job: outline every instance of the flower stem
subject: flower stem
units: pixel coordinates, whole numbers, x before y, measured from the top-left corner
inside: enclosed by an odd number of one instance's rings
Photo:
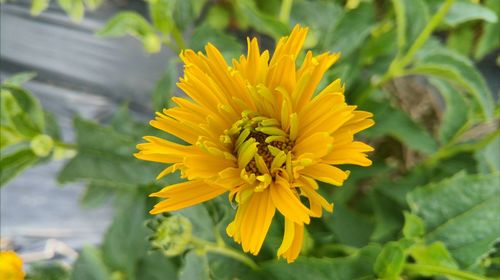
[[[241,262],[245,264],[254,270],[257,270],[259,267],[252,259],[245,255],[223,244],[218,244],[210,242],[197,238],[192,238],[191,243],[197,247],[201,248],[209,252],[214,253],[230,257]]]
[[[402,70],[411,62],[417,52],[423,45],[427,41],[429,37],[442,20],[447,13],[451,6],[455,0],[446,0],[446,1],[433,16],[428,23],[420,33],[405,55],[401,59],[399,55],[394,59],[389,68],[384,75],[373,84],[373,88],[378,88],[393,78],[401,74]],[[398,38],[401,42],[398,43],[401,44],[402,42],[402,38]]]
[[[279,20],[284,23],[287,24],[289,20],[291,10],[293,2],[293,0],[282,0],[282,2],[279,15]]]
[[[428,24],[424,28],[410,48],[406,54],[399,63],[399,68],[403,68],[410,63],[416,53],[428,39],[429,37],[447,13],[451,6],[455,0],[447,0],[439,9],[430,20]]]
[[[424,272],[436,275],[452,276],[457,277],[461,279],[468,280],[487,280],[484,277],[474,274],[468,272],[462,271],[456,269],[438,266],[429,265],[409,264],[405,264],[404,269],[405,271],[412,272],[417,274],[421,274]]]
[[[172,36],[176,43],[178,48],[178,53],[187,47],[181,32],[180,31],[176,25],[172,26],[171,31]]]

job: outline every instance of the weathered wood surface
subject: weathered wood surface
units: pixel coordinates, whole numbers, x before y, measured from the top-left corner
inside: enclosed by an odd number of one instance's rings
[[[62,129],[64,138],[70,141],[73,137],[72,120],[74,114],[100,121],[105,119],[122,103],[127,101],[137,114],[150,117],[150,94],[172,55],[167,51],[153,55],[144,54],[141,43],[131,37],[114,39],[100,38],[93,34],[119,9],[132,9],[142,12],[144,3],[140,1],[130,3],[106,2],[97,12],[87,13],[84,20],[78,24],[73,23],[61,10],[53,6],[36,18],[29,16],[29,0],[12,3],[2,4],[0,15],[0,75],[2,79],[20,71],[37,71],[37,78],[26,85],[41,101],[46,109],[55,114]],[[97,209],[84,209],[79,206],[79,201],[83,188],[83,184],[72,184],[59,186],[55,180],[58,170],[63,166],[63,162],[52,162],[29,170],[0,190],[1,204],[0,231],[3,241],[8,241],[23,253],[30,253],[43,250],[47,240],[54,238],[63,242],[75,249],[80,249],[84,244],[98,244],[111,219],[112,211],[109,206]]]

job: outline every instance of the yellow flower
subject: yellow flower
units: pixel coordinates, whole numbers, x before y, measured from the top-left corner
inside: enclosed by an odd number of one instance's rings
[[[7,280],[20,280],[24,279],[23,264],[21,259],[15,252],[11,251],[2,251],[0,254],[0,279]]]
[[[342,164],[371,165],[365,153],[373,150],[370,146],[352,139],[354,134],[373,125],[371,113],[356,110],[355,106],[346,105],[344,98],[344,87],[339,80],[335,80],[315,95],[318,86],[324,74],[339,58],[339,53],[314,56],[308,51],[300,67],[296,68],[296,61],[309,29],[297,25],[289,37],[280,38],[272,58],[267,50],[261,53],[256,39],[248,40],[248,55],[232,61],[232,66],[228,66],[220,52],[211,43],[206,46],[206,54],[189,50],[183,51],[180,56],[185,64],[184,77],[180,78],[178,85],[190,99],[176,97],[172,99],[177,106],[157,113],[155,119],[150,122],[152,126],[176,137],[186,143],[180,144],[153,136],[145,136],[146,143],[137,145],[140,152],[135,155],[138,159],[170,164],[158,177],[180,170],[182,176],[187,182],[168,186],[150,196],[165,198],[154,207],[151,214],[177,210],[207,201],[225,193],[238,205],[234,221],[227,226],[227,234],[242,245],[243,251],[258,255],[276,211],[284,216],[284,237],[277,254],[292,262],[299,256],[302,245],[305,224],[309,224],[311,217],[321,217],[323,208],[331,213],[334,206],[317,192],[319,180],[340,187],[350,174],[334,166]],[[307,205],[302,204],[302,198],[308,201]]]

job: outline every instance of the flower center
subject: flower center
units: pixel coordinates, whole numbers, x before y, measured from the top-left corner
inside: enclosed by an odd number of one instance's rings
[[[242,113],[242,118],[233,124],[233,126],[222,135],[221,139],[224,143],[231,144],[233,148],[233,153],[238,157],[238,165],[247,172],[259,176],[269,174],[273,179],[276,171],[286,167],[287,163],[291,164],[291,151],[295,142],[290,139],[288,133],[282,129],[279,122],[275,119],[261,116],[256,113],[246,111]]]

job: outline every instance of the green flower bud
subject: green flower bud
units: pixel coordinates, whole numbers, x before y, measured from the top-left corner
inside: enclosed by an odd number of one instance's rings
[[[147,226],[156,232],[149,238],[149,239],[153,248],[158,249],[167,256],[174,256],[182,254],[183,252],[187,250],[190,244],[192,236],[192,224],[186,217],[179,215],[168,217],[163,217],[159,219],[148,222]]]
[[[40,157],[45,157],[49,155],[52,150],[54,142],[52,138],[50,136],[43,134],[42,134],[35,136],[31,141],[30,146],[32,150],[35,154],[36,155]]]

